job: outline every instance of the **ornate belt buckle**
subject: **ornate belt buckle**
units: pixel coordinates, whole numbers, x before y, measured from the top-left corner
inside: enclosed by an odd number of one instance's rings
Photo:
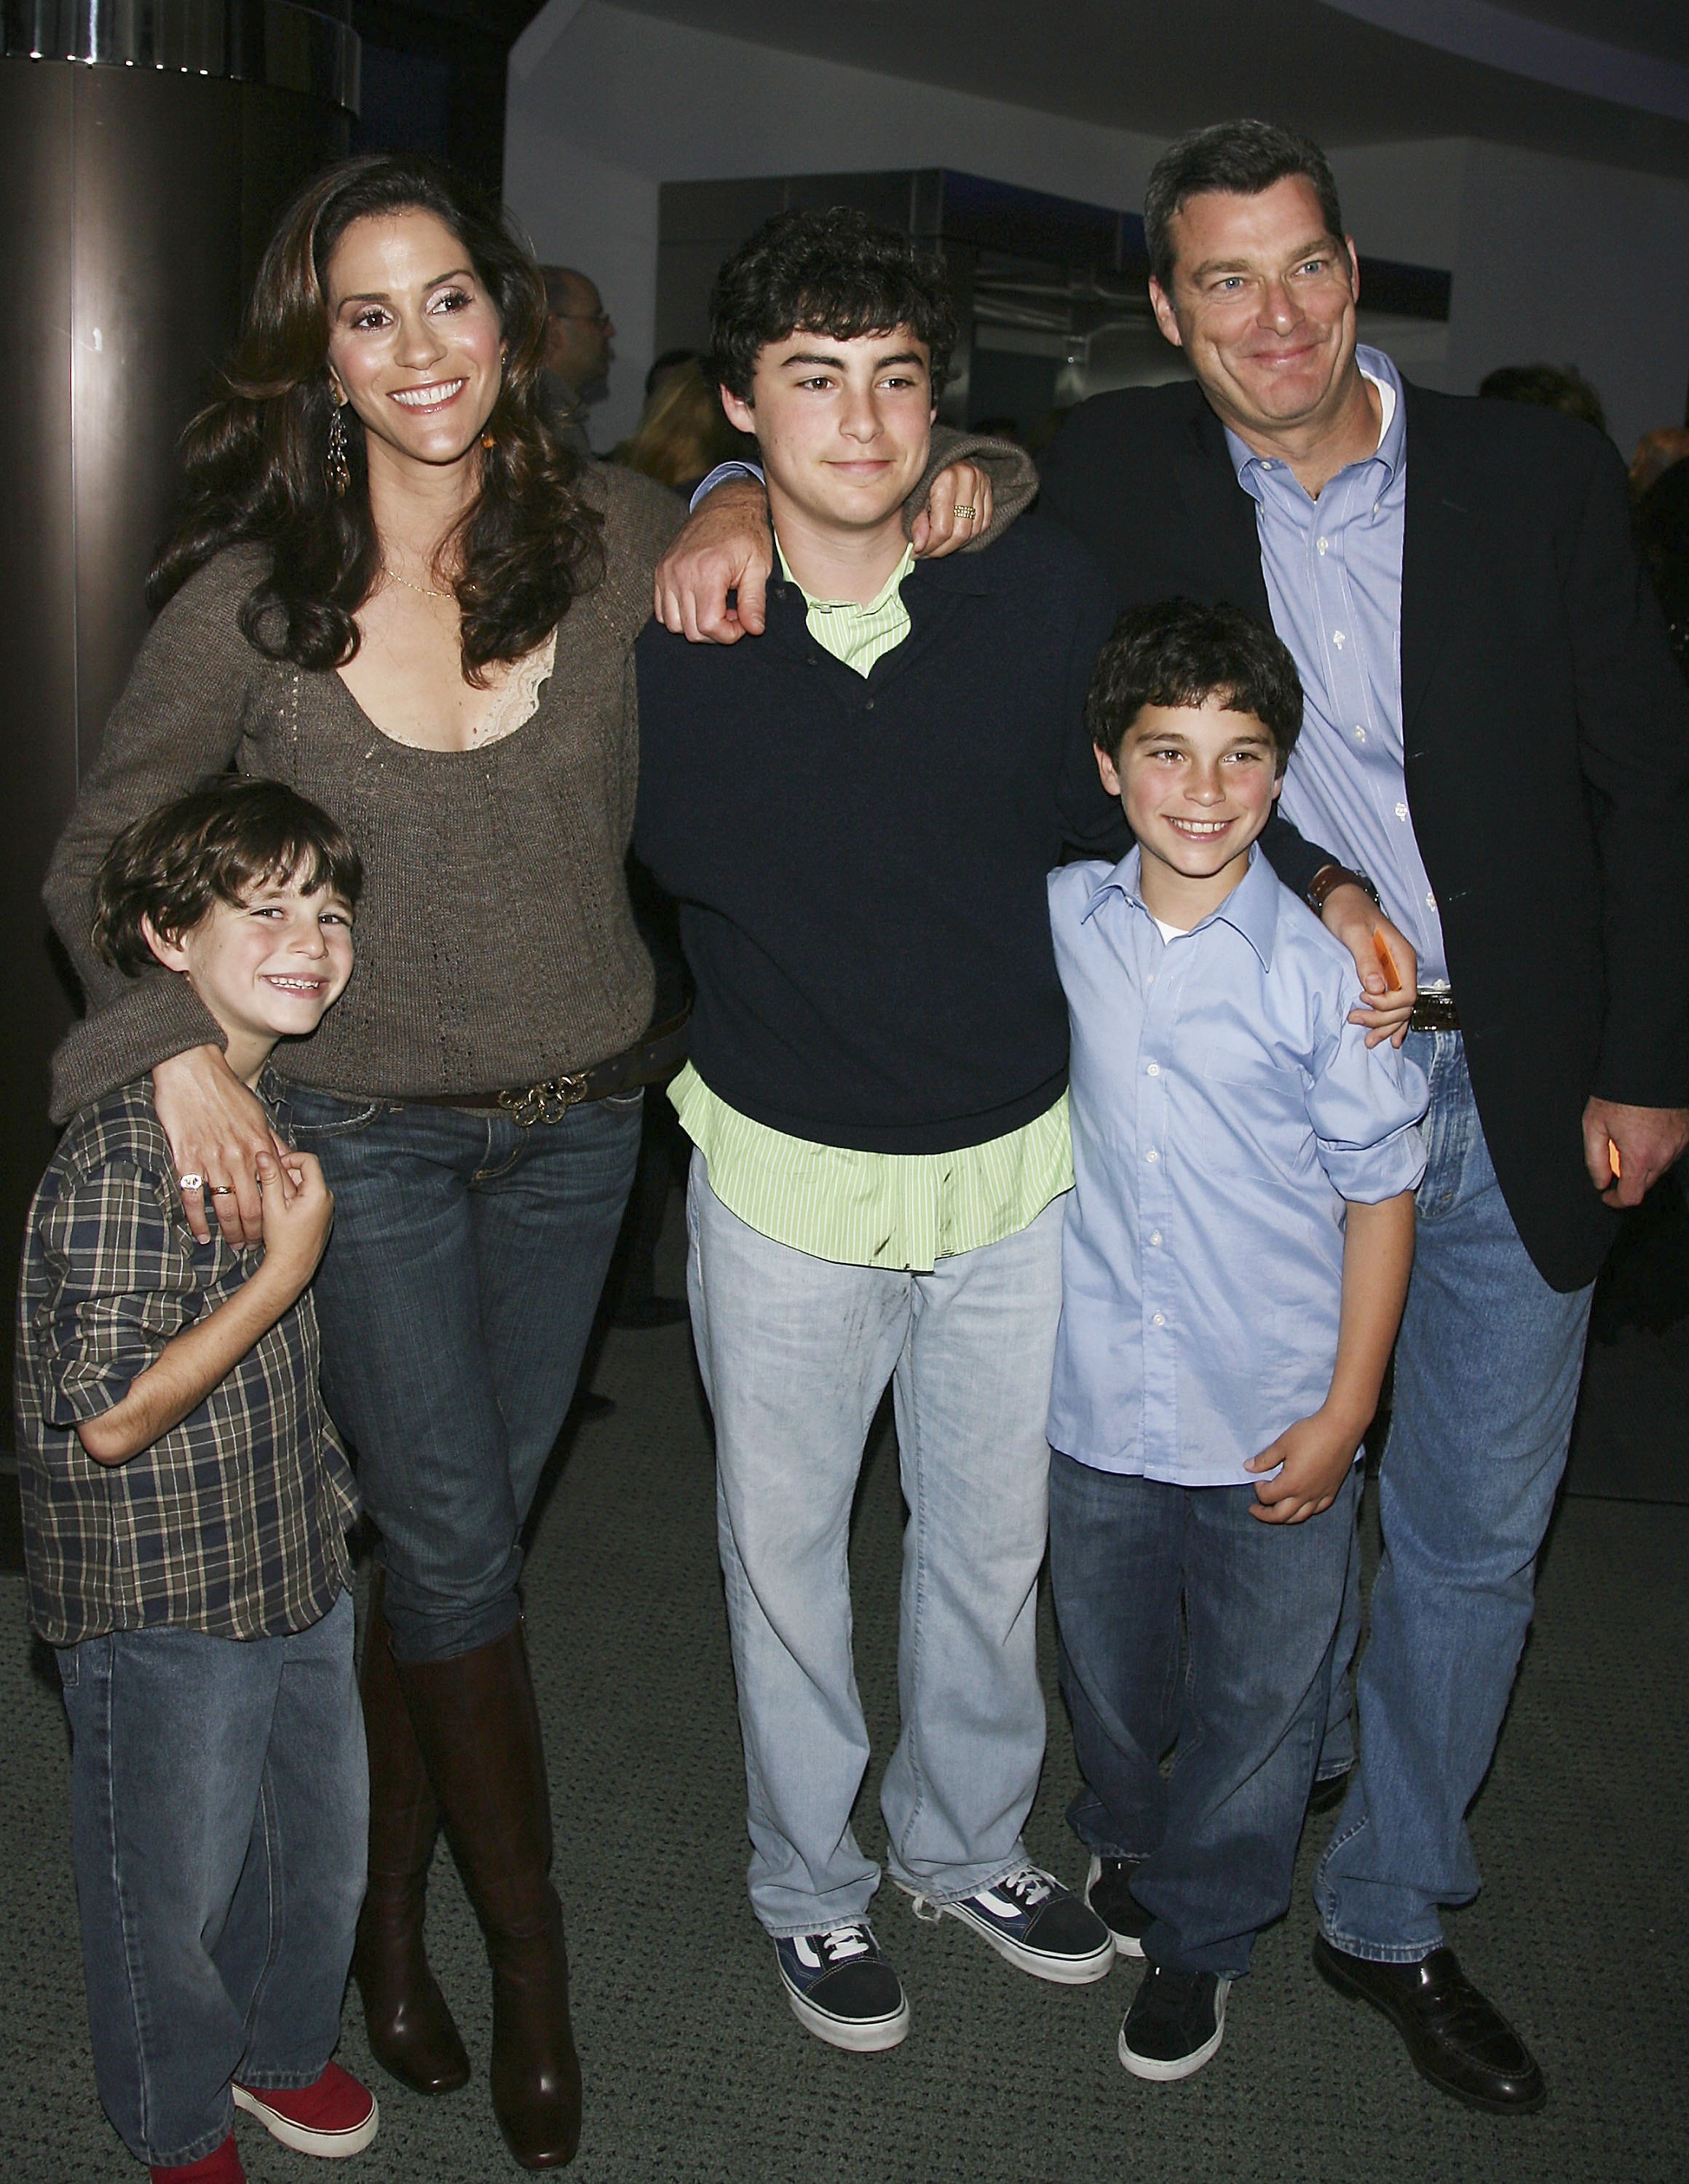
[[[586,1098],[587,1073],[578,1072],[536,1083],[521,1091],[502,1091],[499,1095],[499,1106],[521,1127],[527,1129],[541,1121],[552,1125],[560,1121],[572,1106]]]

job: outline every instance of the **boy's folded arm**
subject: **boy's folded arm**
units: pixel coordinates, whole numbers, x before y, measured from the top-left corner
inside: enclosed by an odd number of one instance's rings
[[[123,1398],[98,1416],[78,1423],[75,1429],[86,1453],[104,1465],[119,1465],[149,1446],[197,1409],[293,1302],[279,1279],[265,1283],[262,1267],[205,1316],[170,1339],[158,1358],[133,1379]]]

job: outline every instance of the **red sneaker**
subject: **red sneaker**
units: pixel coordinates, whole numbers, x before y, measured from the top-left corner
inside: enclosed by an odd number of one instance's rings
[[[236,2082],[231,2087],[235,2104],[255,2116],[272,2137],[290,2148],[310,2155],[332,2159],[347,2158],[363,2151],[376,2137],[379,2121],[378,2103],[368,2089],[332,2060],[315,2083],[306,2087],[249,2089]]]
[[[247,2184],[246,2175],[240,2160],[234,2136],[231,2132],[215,2150],[192,2164],[175,2165],[154,2165],[148,2168],[152,2184]]]

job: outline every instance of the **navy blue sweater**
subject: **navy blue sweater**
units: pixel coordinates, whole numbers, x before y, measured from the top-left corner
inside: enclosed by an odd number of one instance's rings
[[[916,564],[903,588],[911,632],[863,678],[814,642],[796,586],[771,586],[766,634],[725,648],[692,644],[649,624],[638,644],[641,755],[635,852],[680,904],[682,941],[697,985],[691,1057],[710,1088],[743,1114],[800,1139],[872,1150],[927,1154],[989,1141],[1044,1112],[1065,1088],[1068,1032],[1048,928],[1045,876],[1068,844],[1091,855],[1121,855],[1130,841],[1118,806],[1102,792],[1083,722],[1084,694],[1115,614],[1112,587],[1083,548],[1055,525],[1032,516],[984,551]]]

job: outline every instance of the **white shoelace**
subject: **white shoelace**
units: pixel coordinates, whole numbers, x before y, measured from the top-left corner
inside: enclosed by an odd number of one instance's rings
[[[846,1922],[806,1938],[811,1943],[820,1964],[828,1968],[870,1954],[876,1947],[868,1928],[861,1922]]]
[[[987,1893],[1002,1894],[1027,1911],[1034,1910],[1054,1893],[1058,1885],[1052,1877],[1038,1869],[1028,1866],[1003,1877]]]

